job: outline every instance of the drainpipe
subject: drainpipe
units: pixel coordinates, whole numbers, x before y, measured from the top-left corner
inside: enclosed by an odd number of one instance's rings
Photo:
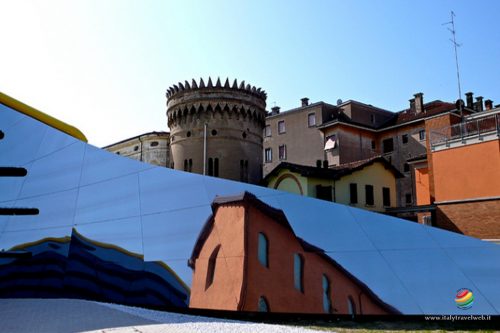
[[[204,125],[204,132],[203,151],[203,175],[206,175],[206,169],[207,151],[207,128],[208,124],[206,122]]]
[[[140,142],[140,160],[142,163],[143,159],[143,142],[141,138],[141,137],[138,138]]]

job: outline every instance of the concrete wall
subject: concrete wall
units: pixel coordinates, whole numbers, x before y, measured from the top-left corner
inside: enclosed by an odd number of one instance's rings
[[[154,133],[149,133],[113,144],[102,148],[108,151],[114,153],[137,160],[156,165],[166,167],[170,167],[170,138],[169,133],[161,132],[152,132]]]
[[[324,130],[325,138],[335,135],[337,139],[337,147],[326,151],[325,153],[329,164],[329,166],[337,166],[343,164],[365,159],[375,156],[379,153],[377,149],[372,149],[372,140],[376,140],[376,134],[370,131],[340,124]]]
[[[377,147],[384,157],[392,163],[400,172],[404,174],[404,178],[397,179],[397,206],[416,205],[416,197],[414,192],[411,172],[411,168],[405,172],[405,164],[409,158],[421,155],[426,153],[426,139],[420,140],[419,136],[419,132],[426,129],[423,119],[422,121],[388,130],[381,133],[377,142]],[[389,153],[383,153],[383,141],[391,138],[393,139],[394,150]],[[412,202],[407,205],[406,198],[407,194],[411,195]],[[403,136],[408,134],[408,142],[403,144]]]
[[[364,125],[372,127],[377,127],[384,123],[395,115],[392,112],[374,107],[366,104],[355,101],[346,101],[346,102],[338,106],[342,109],[344,114],[348,116],[351,120]]]
[[[277,166],[280,162],[278,151],[280,145],[286,145],[287,153],[285,161],[301,165],[316,166],[316,160],[324,161],[325,157],[324,150],[324,141],[322,133],[317,128],[328,116],[332,114],[334,107],[321,102],[297,109],[266,117],[266,126],[269,125],[271,129],[271,137],[264,137],[263,149],[271,148],[273,157],[271,163],[264,160],[263,169],[263,175],[264,177]],[[308,115],[313,112],[316,117],[316,126],[308,127]],[[278,134],[278,121],[285,121],[286,132],[282,134]]]

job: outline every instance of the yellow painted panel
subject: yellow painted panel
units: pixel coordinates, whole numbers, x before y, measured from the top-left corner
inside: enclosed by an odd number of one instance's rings
[[[19,112],[44,123],[52,127],[76,138],[82,141],[87,142],[87,138],[85,136],[80,130],[53,117],[44,113],[25,104],[11,97],[0,92],[0,103],[5,105]]]

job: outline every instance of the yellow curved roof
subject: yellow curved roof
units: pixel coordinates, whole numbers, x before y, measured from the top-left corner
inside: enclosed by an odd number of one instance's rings
[[[5,105],[21,113],[33,118],[61,131],[78,139],[85,142],[88,142],[86,137],[80,130],[75,127],[65,123],[49,115],[42,112],[19,101],[11,97],[0,92],[0,103]]]

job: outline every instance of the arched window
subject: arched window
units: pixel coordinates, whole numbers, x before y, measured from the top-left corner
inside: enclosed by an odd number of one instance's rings
[[[214,172],[213,174],[213,160],[214,159],[210,158],[208,160],[208,174],[209,176],[213,176]]]
[[[188,171],[188,161],[186,158],[184,161],[184,171]]]
[[[349,296],[347,300],[348,306],[348,314],[351,315],[352,318],[354,318],[356,314],[356,306],[354,301],[352,297],[353,296]]]
[[[331,313],[332,307],[330,295],[330,282],[328,278],[325,274],[322,275],[323,303],[323,309],[325,313]]]
[[[193,163],[192,159],[189,159],[188,164],[188,171],[191,172],[192,172],[192,169]]]
[[[258,301],[258,311],[261,312],[269,312],[269,305],[265,297],[263,296],[261,296]]]
[[[220,159],[216,158],[214,160],[214,176],[217,177],[219,176],[219,160]]]
[[[214,280],[216,266],[216,262],[217,256],[220,248],[219,244],[212,252],[212,253],[209,258],[208,263],[206,281],[205,289],[208,289],[213,282]]]
[[[265,267],[269,267],[268,258],[268,246],[269,246],[267,237],[262,233],[258,233],[258,259],[261,264]]]
[[[294,255],[294,284],[295,288],[301,292],[303,292],[303,280],[304,262],[303,258],[300,254],[296,253]]]

